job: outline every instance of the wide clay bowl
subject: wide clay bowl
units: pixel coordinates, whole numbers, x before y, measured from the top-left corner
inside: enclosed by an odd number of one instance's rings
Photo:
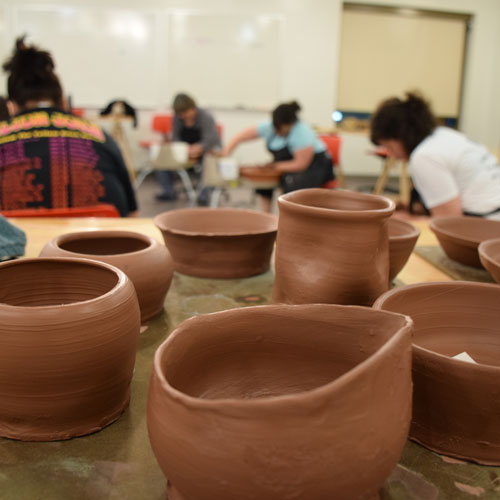
[[[480,268],[482,267],[479,257],[478,251],[478,247],[481,242],[487,240],[500,237],[500,221],[490,220],[480,217],[463,216],[459,217],[438,217],[431,220],[429,226],[436,235],[442,248],[449,258],[456,261],[469,266]]]
[[[246,167],[240,167],[239,172],[240,177],[250,180],[254,182],[262,182],[279,183],[281,177],[281,173],[277,171],[273,168],[264,166],[258,167],[254,167],[248,166]]]
[[[384,197],[355,192],[324,189],[297,189],[278,198],[279,218],[275,264],[275,279],[273,287],[273,302],[294,304],[325,303],[352,305],[370,305],[389,288],[389,256],[388,221],[395,208],[394,202]]]
[[[277,230],[277,216],[256,211],[225,208],[216,209],[202,208],[188,208],[169,211],[156,216],[153,221],[162,233],[165,243],[173,258],[175,271],[188,275],[207,278],[240,278],[265,273],[269,268],[271,255]]]
[[[397,219],[391,218],[388,225],[389,239],[389,281],[392,281],[403,268],[408,260],[415,246],[420,234],[420,230],[410,223]]]
[[[41,441],[66,439],[100,430],[118,418],[128,405],[140,323],[140,312],[134,287],[126,275],[119,269],[103,263],[82,259],[38,258],[0,263],[0,436],[23,440]]]
[[[114,265],[126,273],[133,283],[138,297],[141,314],[141,321],[145,322],[157,315],[163,310],[165,297],[170,286],[173,274],[173,260],[165,246],[145,235],[129,231],[115,231],[98,230],[92,231],[70,233],[59,236],[48,242],[42,250],[40,256],[89,258]]]
[[[481,243],[478,248],[479,257],[481,262],[484,267],[492,276],[497,283],[500,283],[500,238],[497,239],[487,240]]]
[[[453,282],[417,284],[394,289],[381,296],[375,304],[375,308],[407,314],[415,321],[413,356],[413,371],[414,395],[412,425],[410,433],[411,438],[439,453],[467,459],[483,464],[500,465],[500,340],[500,289],[498,285],[457,281]],[[470,363],[452,358],[465,351],[477,364]]]
[[[407,437],[411,411],[411,319],[401,315],[383,314],[368,307],[316,305],[279,305],[244,308],[196,317],[183,322],[156,352],[148,399],[148,428],[153,449],[161,468],[170,482],[169,498],[176,500],[264,500],[292,498],[296,500],[372,499],[398,461]]]

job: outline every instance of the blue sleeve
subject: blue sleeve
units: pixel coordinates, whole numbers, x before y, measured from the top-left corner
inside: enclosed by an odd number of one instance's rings
[[[271,122],[265,122],[258,124],[256,128],[258,136],[265,139],[266,141],[270,139],[274,134],[274,128]]]
[[[287,141],[292,153],[305,148],[310,147],[315,148],[316,142],[316,135],[314,131],[306,123],[298,122],[291,130]]]

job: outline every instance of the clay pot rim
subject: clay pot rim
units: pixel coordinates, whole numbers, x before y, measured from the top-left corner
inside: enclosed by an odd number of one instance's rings
[[[429,223],[429,227],[436,235],[439,239],[440,236],[448,239],[455,243],[471,248],[477,248],[482,240],[479,240],[461,235],[457,235],[455,232],[444,229],[439,224],[448,220],[466,219],[469,220],[479,220],[483,221],[490,220],[479,217],[471,216],[441,216],[432,218]],[[491,223],[498,222],[498,226],[500,229],[500,222],[492,220]]]
[[[409,222],[398,219],[394,219],[390,218],[389,220],[389,224],[397,224],[404,227],[409,229],[409,232],[401,235],[395,235],[393,236],[389,235],[389,241],[399,241],[408,240],[413,238],[417,238],[420,236],[421,232],[420,228]]]
[[[500,252],[498,252],[496,258],[490,254],[491,247],[500,246],[500,238],[494,238],[492,239],[486,240],[480,243],[478,247],[478,251],[481,260],[483,259],[489,263],[494,266],[500,266]]]
[[[378,310],[388,310],[382,308],[386,300],[392,296],[408,290],[423,288],[451,287],[486,288],[495,289],[500,292],[500,288],[497,284],[462,281],[457,280],[455,281],[442,281],[417,283],[391,289],[378,297],[372,307]],[[482,371],[480,372],[500,374],[500,366],[490,365],[476,362],[476,364],[463,362],[421,346],[413,342],[412,347],[414,354],[419,354],[422,358],[445,365],[457,367],[460,366],[465,370]],[[414,332],[413,339],[417,336]]]
[[[293,191],[282,195],[278,198],[278,205],[291,211],[298,213],[310,212],[316,216],[320,216],[330,218],[337,216],[354,220],[371,218],[375,219],[384,218],[395,212],[395,203],[388,198],[382,196],[365,193],[354,192],[347,190],[340,190],[330,191],[337,195],[349,198],[360,198],[376,200],[384,200],[388,206],[383,208],[362,210],[348,210],[318,207],[306,205],[293,201],[293,198],[305,191],[323,193],[328,190],[321,188],[310,188]]]
[[[348,371],[328,383],[309,390],[291,394],[250,399],[226,398],[205,399],[191,396],[175,388],[168,382],[162,369],[162,362],[164,353],[175,339],[181,335],[185,327],[181,328],[183,324],[203,323],[205,317],[230,316],[236,314],[251,314],[265,310],[298,310],[319,309],[338,309],[355,311],[360,310],[365,311],[368,316],[374,309],[370,307],[326,304],[307,304],[301,305],[275,304],[230,309],[191,317],[179,324],[162,344],[156,350],[153,362],[153,371],[156,375],[161,388],[174,400],[183,404],[191,409],[198,410],[216,410],[222,405],[227,409],[252,409],[277,407],[285,403],[305,402],[327,394],[338,386],[348,383],[386,354],[404,336],[412,333],[413,321],[408,315],[386,311],[377,311],[404,318],[404,322],[386,342],[371,355]]]
[[[162,212],[154,217],[153,221],[157,228],[168,233],[176,235],[192,237],[231,238],[241,236],[250,236],[276,233],[278,228],[278,216],[255,210],[232,208],[222,208],[192,207],[190,208],[183,208]],[[201,213],[205,213],[210,210],[214,211],[230,213],[247,213],[274,222],[274,229],[228,232],[224,233],[220,232],[199,232],[176,229],[166,226],[163,219],[170,215],[175,215],[182,212]]]
[[[35,258],[24,258],[5,262],[0,265],[0,269],[9,266],[15,266],[30,263],[57,262],[66,263],[71,262],[75,264],[82,264],[95,267],[100,267],[112,272],[117,276],[117,282],[113,287],[105,293],[91,299],[84,300],[63,304],[36,306],[22,306],[10,305],[0,301],[0,310],[6,310],[25,311],[28,315],[30,311],[39,311],[59,310],[62,308],[77,308],[83,305],[92,304],[106,300],[108,297],[124,287],[129,279],[123,271],[112,265],[100,261],[84,258],[50,257],[37,257]]]
[[[52,239],[49,244],[53,243],[57,247],[59,251],[63,252],[69,255],[79,256],[92,260],[92,257],[96,257],[110,258],[125,255],[137,255],[145,253],[153,247],[160,244],[155,239],[141,233],[132,231],[118,230],[94,229],[90,229],[86,231],[71,232],[60,235]],[[141,240],[149,245],[145,248],[130,252],[124,252],[109,254],[95,254],[75,252],[64,249],[59,245],[66,243],[82,239],[83,240],[96,239],[100,236],[107,236],[111,238],[118,237],[127,237],[132,239]],[[98,237],[93,238],[94,235]]]

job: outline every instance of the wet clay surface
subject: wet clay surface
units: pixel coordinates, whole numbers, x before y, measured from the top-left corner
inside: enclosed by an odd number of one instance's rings
[[[275,258],[276,274],[273,292],[273,301],[277,303],[326,303],[371,305],[377,297],[389,288],[389,259],[388,220],[394,210],[394,203],[386,198],[347,191],[335,191],[323,189],[305,189],[282,195],[278,201],[280,214]]]
[[[112,500],[116,499],[139,500],[165,500],[166,494],[165,478],[157,463],[149,443],[145,419],[146,399],[152,360],[155,350],[175,326],[185,319],[201,312],[207,312],[271,301],[272,273],[241,280],[217,280],[201,279],[175,274],[166,302],[165,312],[150,322],[146,330],[139,340],[135,370],[132,381],[132,395],[130,406],[118,420],[98,433],[62,442],[41,443],[23,442],[0,438],[0,473],[2,490],[0,498],[7,500],[31,500],[38,498],[61,500]],[[409,440],[406,445],[399,464],[393,471],[380,491],[380,499],[387,500],[470,500],[476,498],[493,499],[500,493],[500,468],[484,466],[440,456]]]
[[[173,258],[176,271],[192,276],[207,278],[229,279],[252,276],[266,272],[270,266],[270,260],[277,229],[277,216],[255,211],[236,209],[221,209],[193,208],[173,210],[159,215],[153,220],[162,233],[165,243]]]
[[[23,440],[42,441],[65,439],[97,431],[116,420],[128,405],[130,396],[130,383],[135,360],[137,339],[139,334],[139,309],[133,285],[122,272],[105,264],[75,259],[24,259],[0,264],[0,436]]]
[[[267,306],[223,312],[185,321],[157,352],[148,405],[148,423],[153,448],[166,475],[184,499],[208,500],[298,498],[330,499],[373,498],[399,459],[408,432],[411,406],[410,376],[411,344],[411,320],[399,315],[373,315],[374,309],[325,305]],[[373,397],[381,403],[375,406],[370,403]]]
[[[246,167],[241,167],[239,171],[240,177],[246,179],[250,180],[254,182],[274,182],[278,183],[280,179],[281,174],[271,167],[261,166],[263,167],[256,167],[248,166]]]
[[[479,217],[462,216],[464,217],[438,217],[431,220],[429,226],[436,235],[440,244],[448,257],[461,263],[470,266],[480,268],[482,267],[478,253],[478,245],[483,241],[495,238],[500,238],[500,221],[490,220]]]
[[[498,239],[488,240],[481,243],[478,248],[478,251],[482,265],[490,274],[497,283],[500,283],[500,238]]]
[[[415,320],[413,377],[414,383],[414,406],[410,437],[439,452],[488,464],[500,465],[500,430],[497,424],[500,414],[499,386],[500,382],[500,338],[498,331],[500,320],[500,289],[497,285],[463,282],[442,283],[415,285],[393,290],[378,300],[374,307],[409,314]],[[450,358],[464,351],[475,360],[477,364],[466,363]]]
[[[115,266],[124,271],[133,282],[138,298],[141,311],[141,319],[143,323],[160,313],[171,282],[173,271],[173,261],[166,247],[152,238],[141,234],[128,231],[108,231],[100,230],[71,233],[65,234],[53,239],[45,245],[40,254],[42,256],[87,258],[107,263]]]

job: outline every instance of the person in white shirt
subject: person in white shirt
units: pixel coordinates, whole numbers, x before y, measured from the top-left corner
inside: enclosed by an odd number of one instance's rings
[[[485,147],[470,140],[465,135],[450,128],[438,126],[430,107],[424,99],[414,93],[408,93],[405,100],[393,98],[383,101],[373,116],[371,124],[371,139],[374,144],[384,147],[391,156],[408,161],[413,182],[424,204],[430,211],[433,216],[448,215],[472,215],[500,219],[500,166],[496,158]]]

